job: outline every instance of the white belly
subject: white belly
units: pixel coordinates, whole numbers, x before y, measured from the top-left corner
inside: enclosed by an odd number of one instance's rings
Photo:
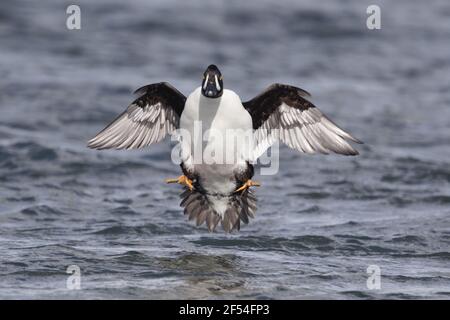
[[[240,99],[235,93],[229,90],[224,90],[222,97],[217,99],[206,98],[201,93],[201,88],[197,88],[187,99],[180,121],[180,126],[182,138],[181,148],[183,161],[186,167],[199,175],[203,188],[211,193],[228,194],[236,189],[234,175],[237,169],[246,168],[246,162],[249,158],[248,154],[253,145],[252,118],[244,108]],[[191,137],[190,141],[183,136],[186,134]]]

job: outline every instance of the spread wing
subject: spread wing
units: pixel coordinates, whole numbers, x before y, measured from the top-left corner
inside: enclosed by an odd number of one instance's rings
[[[128,106],[128,108],[107,126],[93,138],[88,141],[88,147],[96,149],[132,149],[141,148],[160,141],[168,134],[170,134],[179,127],[179,120],[186,100],[185,96],[167,82],[152,84],[142,87],[134,92],[140,96]]]
[[[352,141],[358,143],[363,143],[340,128],[334,123],[309,101],[303,98],[309,96],[309,93],[299,88],[287,85],[279,84],[273,84],[262,93],[251,100],[243,103],[244,106],[251,115],[255,132],[256,147],[254,153],[255,157],[258,157],[277,140],[279,139],[290,147],[301,152],[310,153],[320,153],[327,154],[331,152],[346,155],[357,155],[358,153],[347,141]]]

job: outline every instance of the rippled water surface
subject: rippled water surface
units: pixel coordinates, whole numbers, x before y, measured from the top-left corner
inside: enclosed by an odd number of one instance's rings
[[[446,1],[379,1],[382,12],[382,30],[371,31],[366,28],[366,7],[374,1],[228,1],[214,3],[202,1],[78,1],[82,10],[82,30],[69,32],[65,27],[66,4],[55,1],[2,1],[0,16],[0,298],[154,298],[268,298],[273,299],[450,298],[450,87],[450,3]],[[140,151],[92,151],[84,143],[132,101],[131,91],[144,84],[167,80],[186,94],[199,84],[202,71],[210,63],[218,64],[224,75],[225,86],[236,91],[246,101],[274,81],[297,85],[313,93],[312,101],[343,127],[365,142],[358,157],[303,155],[283,147],[277,176],[256,176],[263,184],[256,192],[260,202],[257,217],[237,233],[226,235],[221,231],[212,234],[189,223],[179,207],[179,186],[163,184],[164,178],[178,176],[180,168],[171,162],[169,140]],[[81,269],[81,290],[66,289],[66,267],[77,264]],[[369,290],[366,286],[368,265],[381,267],[381,290]]]

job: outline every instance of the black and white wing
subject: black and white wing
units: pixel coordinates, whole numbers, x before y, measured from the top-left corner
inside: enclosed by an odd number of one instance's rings
[[[310,153],[320,153],[327,154],[331,152],[346,155],[356,155],[359,153],[346,141],[349,140],[358,143],[363,143],[340,128],[304,97],[310,96],[308,92],[296,87],[280,84],[273,84],[262,93],[251,100],[243,103],[244,107],[251,115],[255,132],[256,147],[254,151],[254,157],[257,158],[278,139],[290,147],[301,152]]]
[[[96,149],[132,149],[141,148],[160,141],[167,135],[175,131],[179,126],[179,120],[186,100],[185,96],[167,82],[161,82],[142,87],[134,92],[140,96],[136,100],[131,103],[126,110],[93,138],[88,141],[88,147]]]

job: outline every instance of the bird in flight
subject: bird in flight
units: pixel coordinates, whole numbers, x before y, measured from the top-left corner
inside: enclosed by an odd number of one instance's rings
[[[358,153],[348,142],[363,143],[340,128],[308,100],[309,93],[297,87],[277,83],[272,85],[251,100],[243,102],[235,92],[224,88],[222,74],[216,65],[209,65],[203,74],[201,86],[197,88],[186,98],[182,93],[166,82],[157,83],[144,86],[135,91],[138,96],[127,109],[88,142],[88,147],[96,149],[133,149],[142,148],[160,141],[167,135],[175,135],[180,142],[180,164],[183,174],[176,179],[167,179],[166,183],[178,183],[184,186],[181,204],[185,214],[199,226],[205,222],[210,232],[214,231],[220,222],[226,232],[240,229],[241,222],[247,224],[250,218],[254,218],[256,211],[256,197],[251,187],[260,186],[258,182],[252,180],[254,173],[253,163],[276,141],[281,141],[289,147],[308,154],[319,153],[325,154],[334,153],[345,155],[357,155]],[[199,133],[202,129],[206,135]]]

